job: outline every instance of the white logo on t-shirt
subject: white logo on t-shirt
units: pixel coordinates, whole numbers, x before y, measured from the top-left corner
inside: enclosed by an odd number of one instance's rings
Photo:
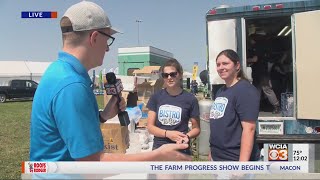
[[[171,125],[176,125],[181,122],[181,115],[182,109],[179,107],[171,105],[161,105],[159,108],[158,115],[158,119],[162,125],[168,125],[173,126]]]
[[[226,107],[228,103],[228,99],[224,97],[220,97],[216,98],[211,108],[210,113],[210,118],[217,119],[223,117],[225,112]]]

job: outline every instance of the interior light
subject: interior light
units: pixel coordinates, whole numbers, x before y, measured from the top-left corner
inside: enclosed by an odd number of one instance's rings
[[[278,34],[278,36],[280,36],[286,31],[289,26],[285,26]]]
[[[291,29],[284,35],[286,36],[293,30]]]

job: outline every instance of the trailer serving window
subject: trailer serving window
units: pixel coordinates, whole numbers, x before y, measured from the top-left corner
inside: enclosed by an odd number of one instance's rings
[[[293,70],[292,45],[292,41],[291,16],[283,16],[281,17],[275,17],[248,19],[245,20],[246,52],[246,66],[251,68],[251,74],[247,74],[252,81],[252,84],[257,87],[261,95],[260,112],[259,117],[293,117],[294,103],[293,78],[294,68]]]
[[[252,69],[252,74],[247,76],[252,76],[252,83],[261,90],[261,98],[259,119],[272,119],[273,116],[276,120],[282,117],[289,119],[320,119],[320,113],[317,104],[317,94],[319,85],[318,81],[319,67],[318,55],[319,45],[319,24],[320,10],[300,13],[296,13],[291,16],[271,17],[267,18],[245,19],[246,51],[247,60],[244,64]],[[255,62],[250,59],[254,53],[249,51],[256,51],[263,63],[256,67]],[[280,111],[275,113],[275,107],[277,101],[279,103]],[[257,44],[253,46],[251,40],[255,40]]]

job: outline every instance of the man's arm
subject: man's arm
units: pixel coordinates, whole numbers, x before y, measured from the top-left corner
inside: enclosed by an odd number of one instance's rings
[[[190,161],[192,160],[191,156],[186,155],[177,151],[178,150],[182,150],[188,148],[188,144],[167,144],[163,145],[159,148],[155,150],[149,152],[134,154],[108,154],[101,152],[82,158],[77,159],[77,161]]]

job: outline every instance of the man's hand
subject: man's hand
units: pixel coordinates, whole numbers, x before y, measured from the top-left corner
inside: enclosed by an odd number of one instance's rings
[[[156,157],[156,161],[190,161],[192,160],[191,156],[186,155],[177,151],[178,150],[183,150],[187,148],[188,148],[188,144],[165,144],[158,148],[159,149],[153,150],[157,153]]]
[[[102,113],[101,111],[101,117],[102,115],[103,119],[110,119],[114,117],[119,113],[119,108],[122,112],[123,111],[126,109],[126,103],[123,97],[121,97],[121,100],[118,108],[118,98],[116,96],[112,96],[108,103],[103,111]]]

